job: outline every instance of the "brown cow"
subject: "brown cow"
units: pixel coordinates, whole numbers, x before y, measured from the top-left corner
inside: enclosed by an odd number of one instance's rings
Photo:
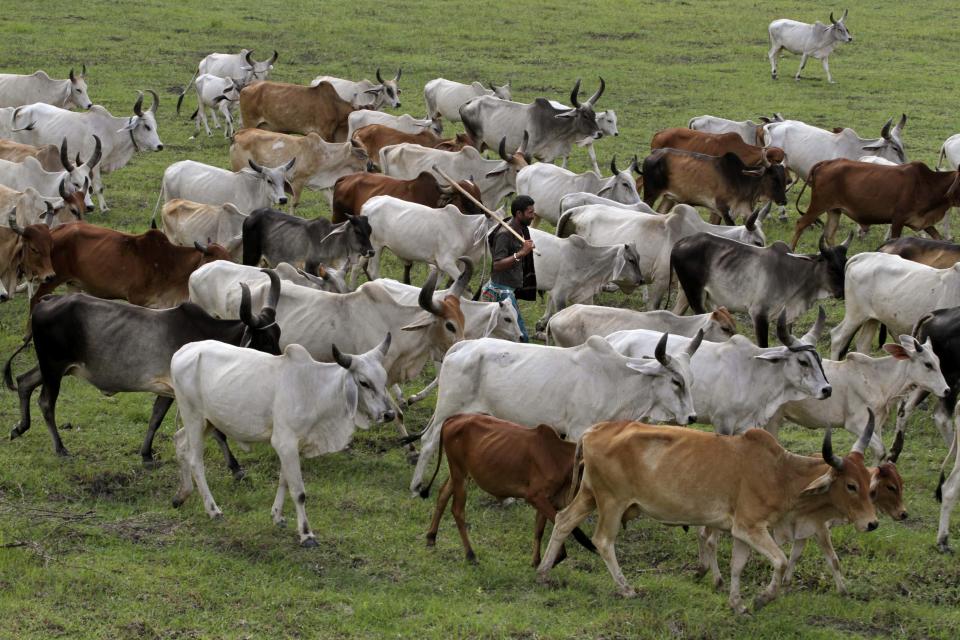
[[[541,543],[546,521],[554,521],[558,509],[564,506],[568,496],[576,444],[561,439],[552,427],[542,424],[533,429],[483,414],[457,414],[445,420],[441,428],[440,441],[441,452],[433,478],[421,492],[421,497],[426,498],[439,469],[443,451],[447,456],[450,476],[440,490],[435,511],[427,536],[427,546],[434,546],[439,525],[449,500],[453,496],[452,512],[469,562],[476,562],[476,556],[470,544],[465,524],[466,482],[471,477],[481,489],[498,499],[523,498],[537,510],[532,566],[539,566]],[[573,535],[587,550],[596,551],[593,545],[580,529],[573,529]]]
[[[21,162],[28,157],[36,158],[44,170],[50,172],[59,172],[67,169],[61,159],[61,149],[52,144],[37,146],[16,142],[10,140],[0,139],[0,159],[12,162]],[[63,153],[66,151],[66,138],[62,144]]]
[[[651,142],[651,149],[668,148],[682,149],[713,156],[722,156],[727,152],[736,154],[744,164],[752,167],[767,166],[773,163],[783,163],[784,151],[776,147],[767,148],[746,143],[740,135],[734,132],[724,133],[711,133],[684,128],[667,128],[656,133]]]
[[[269,81],[261,81],[245,87],[240,94],[240,108],[244,127],[264,129],[281,133],[307,134],[315,132],[328,142],[343,142],[347,140],[348,128],[347,117],[355,110],[351,103],[342,99],[330,83],[322,82],[313,87]]]
[[[24,278],[34,281],[51,282],[55,276],[51,260],[52,241],[49,227],[44,224],[34,224],[21,228],[16,220],[15,208],[8,216],[8,227],[0,227],[0,302],[13,298],[19,279]]]
[[[463,214],[482,214],[476,205],[451,186],[442,186],[432,172],[421,172],[415,179],[403,180],[381,174],[359,173],[339,178],[334,188],[332,211],[332,222],[337,223],[345,221],[348,215],[359,215],[363,204],[372,197],[380,195],[387,195],[433,208],[441,208],[453,203]],[[481,197],[479,189],[472,181],[462,180],[457,183],[479,201]]]
[[[944,269],[952,267],[960,260],[960,245],[944,240],[935,240],[917,237],[903,237],[886,241],[876,251],[894,255],[938,269]]]
[[[773,576],[766,590],[755,599],[757,609],[776,598],[788,561],[768,530],[800,514],[831,509],[863,531],[872,531],[878,526],[875,508],[870,499],[871,478],[864,465],[862,452],[873,433],[873,415],[852,452],[842,458],[833,453],[829,429],[823,441],[822,457],[808,457],[790,454],[768,432],[753,428],[740,435],[728,436],[671,426],[657,426],[625,421],[604,422],[590,428],[581,439],[574,462],[575,478],[581,478],[575,499],[559,514],[538,574],[544,582],[566,536],[594,510],[600,512],[592,540],[624,598],[636,595],[621,572],[613,545],[623,520],[643,514],[665,524],[702,526],[729,532],[734,537],[729,604],[736,612],[745,612],[740,595],[740,575],[752,548],[762,554],[773,566]]]
[[[941,221],[950,207],[960,205],[960,172],[935,172],[919,161],[898,165],[882,165],[839,158],[819,162],[812,167],[807,180],[812,192],[809,206],[797,222],[791,245],[795,250],[804,229],[813,223],[823,212],[829,212],[824,234],[832,245],[842,212],[863,228],[878,224],[891,224],[891,238],[900,238],[904,225],[916,231],[923,230],[937,240],[941,237],[934,225]]]
[[[377,163],[380,156],[380,150],[385,147],[396,144],[407,143],[417,144],[421,146],[449,151],[459,151],[465,146],[473,144],[469,134],[458,134],[453,138],[443,139],[432,131],[426,129],[416,133],[408,133],[383,125],[375,124],[362,127],[355,131],[352,138],[364,147],[372,162]]]
[[[188,300],[188,282],[190,274],[202,265],[215,260],[231,260],[230,254],[221,245],[213,244],[203,248],[198,242],[195,248],[174,246],[160,230],[152,229],[141,235],[133,235],[82,222],[77,222],[58,226],[51,230],[52,244],[51,258],[56,277],[43,283],[31,300],[31,310],[44,295],[54,291],[59,284],[67,283],[97,297],[108,299],[124,299],[133,304],[151,308],[170,308]]]

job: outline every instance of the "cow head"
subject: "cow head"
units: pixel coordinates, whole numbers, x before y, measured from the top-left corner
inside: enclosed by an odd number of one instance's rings
[[[70,161],[67,137],[62,138],[60,149],[60,161],[68,175],[70,183],[74,190],[85,192],[85,203],[87,212],[93,211],[93,203],[89,188],[92,172],[102,158],[102,144],[99,136],[94,135],[94,150],[86,162],[82,162],[79,153],[76,154],[76,164]]]
[[[684,425],[696,422],[696,418],[692,394],[693,376],[690,365],[690,359],[698,349],[703,339],[704,331],[700,330],[683,351],[669,355],[666,350],[669,334],[663,334],[655,349],[653,363],[647,358],[628,358],[626,367],[644,376],[644,394],[651,402],[641,417],[647,421],[662,422],[673,422]],[[592,341],[596,337],[591,337],[588,342]]]
[[[819,254],[812,258],[817,264],[818,278],[821,284],[821,289],[827,291],[829,295],[839,299],[844,299],[844,273],[847,260],[847,251],[852,240],[852,231],[845,241],[838,245],[832,247],[828,247],[822,234],[818,242]]]
[[[755,360],[777,366],[787,388],[794,392],[783,401],[808,398],[825,399],[832,395],[832,387],[826,378],[821,358],[814,345],[798,340],[787,331],[786,312],[785,310],[778,316],[777,327],[777,337],[784,346],[762,349],[763,353],[754,356]],[[770,375],[777,375],[773,371]]]
[[[598,196],[626,204],[635,204],[641,201],[632,172],[639,172],[637,157],[634,156],[629,166],[621,172],[616,165],[616,157],[613,156],[610,167],[613,175],[610,179],[606,180],[604,186],[597,192]]]
[[[619,136],[617,116],[614,110],[607,110],[605,111],[596,112],[596,120],[598,127],[603,135],[610,136]]]
[[[221,245],[210,242],[203,244],[198,241],[194,241],[194,248],[201,253],[201,259],[198,266],[219,260],[232,261],[232,257],[229,251]]]
[[[372,87],[364,92],[374,98],[373,108],[379,109],[386,104],[393,108],[398,108],[401,106],[400,95],[401,91],[397,85],[403,69],[398,68],[397,72],[393,79],[389,81],[385,81],[381,75],[381,70],[378,66],[376,73],[376,77],[379,84]]]
[[[51,262],[52,238],[48,225],[42,224],[34,224],[21,229],[17,223],[15,206],[8,215],[8,227],[19,236],[19,250],[14,260],[19,263],[16,272],[29,280],[44,283],[53,281],[56,276]]]
[[[368,257],[373,257],[376,253],[372,246],[370,239],[372,228],[366,216],[357,216],[345,213],[346,221],[335,225],[333,230],[322,239],[321,244],[329,239],[340,237],[342,254],[357,255]]]
[[[634,242],[616,246],[617,251],[610,280],[616,284],[627,296],[637,287],[645,283],[639,264],[639,255]],[[570,239],[581,237],[574,235]]]
[[[494,96],[502,100],[512,101],[511,84],[509,80],[506,84],[498,87],[491,82],[488,85]]]
[[[253,60],[252,56],[253,50],[247,50],[244,56],[245,65],[240,68],[247,73],[244,84],[245,85],[257,80],[267,80],[271,71],[278,58],[278,54],[276,50],[273,53],[272,57],[268,60],[258,62]]]
[[[848,10],[846,8],[839,21],[835,20],[832,11],[829,17],[832,26],[827,29],[832,33],[834,40],[840,42],[853,42],[853,37],[849,32],[845,24],[845,20],[848,14]]]
[[[877,517],[871,494],[871,475],[864,465],[863,453],[873,435],[874,427],[874,412],[868,409],[868,420],[863,432],[847,456],[841,458],[833,452],[830,428],[825,434],[822,447],[822,458],[829,467],[826,472],[809,483],[801,494],[806,497],[820,496],[849,520],[860,531],[874,531],[878,526]]]
[[[506,137],[502,138],[498,147],[498,153],[502,161],[484,175],[488,178],[498,178],[508,185],[516,187],[516,175],[518,171],[532,162],[532,158],[526,151],[529,141],[529,135],[527,131],[524,131],[523,140],[517,151],[511,155],[506,155]]]
[[[896,462],[902,450],[904,441],[904,431],[898,431],[888,457],[874,468],[869,469],[871,477],[871,494],[876,508],[885,513],[893,519],[901,521],[907,519],[908,513],[903,502],[903,490],[904,484],[896,466]]]
[[[568,122],[569,131],[575,134],[576,139],[589,138],[598,139],[602,137],[603,133],[599,128],[594,110],[594,106],[601,96],[605,88],[605,82],[601,76],[599,89],[584,104],[578,101],[581,79],[577,80],[571,92],[571,102],[574,108],[560,113],[555,114],[554,118]]]
[[[258,316],[253,316],[251,310],[251,295],[247,283],[240,283],[241,291],[241,300],[239,312],[240,319],[246,327],[240,345],[273,355],[281,355],[280,341],[280,328],[276,321],[276,308],[279,301],[281,288],[280,279],[275,271],[268,269],[260,270],[270,278],[270,288],[267,300]]]
[[[760,194],[764,197],[782,206],[787,205],[786,192],[786,171],[784,166],[779,163],[762,166],[760,176]]]
[[[910,335],[899,335],[899,344],[889,343],[883,345],[883,350],[906,365],[906,382],[942,398],[947,394],[949,388],[941,372],[939,358],[934,352],[929,337],[923,345]]]
[[[761,221],[769,214],[772,204],[769,200],[764,205],[756,207],[752,213],[745,221],[743,228],[744,233],[738,240],[744,243],[759,247],[766,247],[766,239],[761,227]]]
[[[704,329],[704,338],[709,341],[716,342],[723,342],[729,339],[737,333],[735,319],[725,307],[721,306],[709,314],[708,320]]]
[[[426,330],[430,332],[428,339],[438,350],[444,352],[451,346],[464,338],[465,319],[460,307],[460,299],[465,291],[473,272],[473,262],[463,255],[458,261],[464,266],[460,275],[443,300],[438,303],[433,297],[439,273],[435,268],[431,272],[418,297],[418,304],[425,312],[412,322],[401,329],[406,331]]]
[[[875,140],[869,144],[862,147],[865,150],[870,151],[875,155],[897,163],[906,163],[906,158],[902,138],[902,132],[907,120],[907,116],[903,113],[897,125],[891,129],[893,118],[890,118],[881,129],[881,135],[880,139]]]
[[[148,90],[152,97],[152,104],[146,112],[142,111],[143,92],[139,92],[133,108],[134,115],[129,118],[127,124],[118,131],[128,131],[133,142],[135,151],[143,149],[154,151],[163,150],[163,144],[158,135],[156,119],[156,113],[159,102],[157,94],[152,90]]]
[[[70,85],[68,98],[63,105],[68,108],[72,106],[80,109],[87,110],[91,108],[93,104],[88,95],[87,90],[87,84],[85,81],[86,64],[83,64],[81,72],[79,76],[75,75],[73,67],[70,69],[69,76]]]
[[[342,353],[334,344],[332,348],[333,360],[348,372],[344,385],[346,405],[357,426],[361,428],[367,428],[370,422],[383,423],[393,421],[396,416],[393,404],[387,391],[387,373],[383,365],[383,361],[389,349],[392,335],[388,333],[382,343],[364,354],[356,355]]]
[[[73,189],[71,184],[68,189],[68,177],[64,177],[61,181],[58,187],[58,192],[63,204],[56,208],[58,211],[67,210],[71,213],[79,220],[83,220],[83,213],[93,209],[92,202],[88,205],[87,202],[90,181],[86,181],[82,190]]]
[[[287,202],[286,192],[292,192],[292,188],[286,176],[292,169],[296,162],[296,156],[283,165],[275,167],[264,167],[255,162],[253,159],[248,159],[248,165],[262,180],[271,193],[272,203],[283,205]]]
[[[523,337],[519,327],[517,312],[512,303],[506,300],[501,300],[494,303],[483,303],[491,305],[492,310],[484,329],[482,337],[492,337],[517,342]]]

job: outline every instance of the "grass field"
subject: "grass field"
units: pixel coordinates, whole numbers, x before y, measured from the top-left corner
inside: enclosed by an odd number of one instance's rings
[[[210,522],[195,496],[179,511],[169,505],[176,483],[172,413],[156,439],[160,468],[145,471],[137,454],[152,402],[145,393],[104,398],[90,386],[66,379],[58,415],[71,458],[58,459],[37,413],[32,431],[0,448],[0,638],[551,637],[810,638],[857,637],[957,638],[960,633],[960,563],[934,550],[938,506],[932,497],[944,448],[927,410],[912,417],[901,462],[911,519],[904,524],[883,520],[878,531],[860,536],[847,526],[833,533],[851,594],[840,598],[817,550],[807,549],[792,591],[751,617],[736,618],[720,594],[694,576],[695,535],[638,519],[618,539],[618,554],[627,577],[643,593],[637,600],[619,600],[603,562],[577,548],[553,574],[556,586],[539,586],[529,565],[533,511],[523,504],[502,506],[473,490],[466,509],[480,566],[466,565],[451,517],[444,518],[436,550],[423,545],[433,504],[408,496],[410,467],[394,444],[393,426],[360,433],[347,451],[303,462],[310,518],[321,546],[300,550],[293,531],[276,529],[268,518],[279,465],[268,445],[238,454],[248,476],[234,483],[213,446],[207,458],[208,480],[226,518]],[[161,96],[159,123],[164,152],[138,155],[128,167],[105,178],[110,212],[90,221],[139,233],[147,228],[164,167],[186,157],[227,167],[228,142],[218,136],[189,141],[194,124],[172,112],[177,93],[204,54],[253,46],[257,60],[279,50],[274,79],[304,84],[320,73],[358,78],[402,68],[403,111],[423,115],[422,85],[432,77],[512,83],[515,99],[526,101],[541,95],[565,101],[577,76],[591,93],[602,75],[608,84],[598,107],[616,109],[622,134],[597,145],[602,167],[617,157],[643,156],[654,131],[705,113],[744,118],[777,112],[825,127],[852,126],[862,135],[876,135],[888,117],[909,114],[904,136],[909,158],[934,164],[941,141],[958,130],[955,46],[960,4],[941,0],[911,4],[881,0],[853,7],[847,23],[856,40],[831,57],[836,85],[828,85],[816,60],[807,65],[806,80],[792,81],[799,59],[785,56],[777,83],[768,77],[766,24],[777,17],[825,20],[830,7],[816,3],[694,2],[488,3],[420,2],[185,2],[88,0],[82,4],[36,0],[2,12],[0,50],[4,72],[30,73],[41,67],[57,78],[86,61],[91,98],[118,115],[130,115],[136,89],[154,88]],[[23,297],[0,307],[0,355],[12,352],[24,334],[27,304]],[[822,433],[785,428],[782,441],[794,452],[817,452]],[[757,592],[769,577],[769,566],[754,556],[744,576],[745,598]],[[8,429],[19,417],[14,393],[0,395],[0,423]],[[408,427],[419,431],[430,415],[433,399],[407,413]],[[327,213],[322,196],[310,192],[300,213],[310,217]],[[787,238],[793,226],[771,221],[765,230],[770,240]],[[874,249],[885,231],[876,227],[851,253]],[[638,306],[637,295],[604,295],[604,304]],[[842,318],[842,302],[829,301],[830,326]],[[540,315],[540,304],[523,308],[529,325]],[[16,360],[17,373],[33,365],[30,353]],[[801,247],[812,251],[818,237],[810,230]],[[727,541],[720,547],[724,571],[730,554]],[[584,170],[586,155],[575,154],[573,167]],[[847,434],[837,434],[838,445],[849,447]]]

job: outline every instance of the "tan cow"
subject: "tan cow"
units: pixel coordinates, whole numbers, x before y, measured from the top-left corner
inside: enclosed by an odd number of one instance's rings
[[[243,213],[232,203],[217,205],[202,204],[178,198],[166,202],[161,211],[162,231],[173,244],[185,247],[195,247],[195,243],[205,244],[212,242],[220,245],[226,249],[237,263],[242,259],[242,224],[248,214]],[[151,228],[157,228],[154,221]]]
[[[369,157],[375,161],[379,159],[381,149],[387,146],[404,143],[418,144],[425,147],[451,151],[460,151],[465,145],[470,145],[472,141],[469,135],[461,133],[452,138],[444,139],[429,130],[423,130],[417,133],[411,133],[403,132],[385,125],[374,124],[363,127],[355,131],[352,138],[365,148]]]
[[[286,176],[292,188],[292,206],[298,206],[302,190],[306,187],[317,190],[332,189],[339,178],[351,174],[366,171],[369,160],[368,155],[358,143],[350,142],[331,143],[324,140],[319,134],[314,132],[303,136],[298,136],[253,129],[244,129],[237,133],[230,148],[230,157],[233,170],[238,171],[248,166],[248,162],[252,160],[264,166],[278,166],[296,158],[295,166]]]
[[[863,463],[862,449],[856,449],[843,458],[834,455],[829,430],[823,441],[823,458],[794,455],[784,449],[769,433],[754,428],[734,437],[671,426],[652,426],[637,422],[617,421],[596,424],[583,435],[574,464],[574,486],[580,487],[571,504],[557,515],[555,527],[537,574],[544,582],[565,538],[595,509],[600,513],[592,540],[624,598],[636,595],[619,568],[613,544],[622,522],[642,514],[665,524],[701,526],[730,532],[734,539],[731,565],[730,606],[739,613],[746,612],[740,597],[740,575],[752,549],[759,551],[773,566],[773,578],[754,603],[757,609],[776,598],[787,566],[787,558],[768,531],[797,514],[832,508],[862,531],[873,531],[879,524],[870,498],[871,478]],[[872,436],[872,415],[864,432]]]
[[[33,281],[50,282],[55,276],[51,262],[52,241],[49,228],[43,224],[34,224],[21,228],[17,223],[17,213],[15,209],[9,213],[6,227],[0,227],[0,302],[13,298],[20,277]]]
[[[60,148],[52,144],[37,146],[26,144],[0,138],[0,159],[12,162],[21,162],[28,157],[35,157],[45,171],[52,172],[63,171],[66,167],[61,160],[61,152],[66,149],[66,140]]]
[[[331,84],[324,81],[313,87],[269,81],[263,81],[245,87],[240,94],[240,108],[244,127],[264,129],[281,133],[292,133],[307,134],[315,132],[328,142],[346,142],[348,127],[347,117],[355,110],[351,103],[342,99]]]

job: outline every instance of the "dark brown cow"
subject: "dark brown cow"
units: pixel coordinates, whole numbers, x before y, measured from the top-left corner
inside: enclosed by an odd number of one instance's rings
[[[0,227],[0,302],[11,299],[21,278],[35,281],[50,282],[55,276],[51,260],[52,241],[49,227],[45,224],[35,224],[20,228],[16,221],[16,209],[9,214],[8,227]]]
[[[452,203],[464,214],[482,214],[476,205],[451,186],[441,186],[436,177],[430,172],[423,172],[411,180],[404,180],[380,174],[358,173],[337,179],[334,189],[332,212],[332,222],[337,223],[345,221],[348,215],[359,215],[363,204],[372,197],[380,195],[387,195],[433,208],[440,208]],[[463,180],[457,183],[479,201],[481,197],[478,187],[471,181]]]
[[[458,134],[453,138],[444,139],[429,130],[423,130],[417,133],[408,133],[383,125],[376,124],[363,127],[354,132],[353,139],[365,148],[371,161],[378,166],[380,150],[387,146],[404,143],[411,143],[430,148],[435,148],[448,151],[458,151],[467,145],[472,145],[472,141],[468,134]]]
[[[727,153],[735,153],[745,165],[756,167],[761,165],[768,166],[773,163],[783,163],[784,151],[777,147],[766,148],[746,143],[738,133],[712,133],[683,128],[667,128],[655,134],[651,142],[651,149],[668,148],[681,149],[713,156],[722,156]]]
[[[133,304],[151,308],[170,308],[188,300],[188,282],[190,274],[202,265],[215,260],[231,260],[230,254],[220,245],[181,247],[172,244],[160,230],[150,230],[140,235],[133,235],[82,222],[61,225],[50,230],[52,241],[51,260],[56,276],[40,286],[31,301],[31,310],[43,296],[52,292],[61,284],[68,283],[94,296],[107,299],[124,299]]]
[[[539,565],[541,543],[546,520],[554,521],[557,511],[565,506],[572,477],[575,443],[561,440],[554,428],[542,424],[533,429],[482,414],[458,414],[447,419],[442,426],[440,439],[441,451],[447,454],[450,476],[440,491],[435,512],[427,536],[427,546],[434,546],[439,524],[451,495],[453,499],[452,512],[459,531],[468,561],[475,562],[476,558],[469,541],[464,517],[466,500],[466,481],[471,477],[480,488],[501,500],[508,498],[523,498],[537,510],[534,541],[533,566]],[[591,551],[596,550],[581,530],[577,529],[573,533],[576,540]],[[440,467],[441,454],[438,458],[437,470],[427,487],[420,492],[425,499]]]
[[[919,161],[898,165],[881,165],[840,158],[818,162],[811,168],[807,183],[812,189],[810,205],[797,222],[791,245],[795,249],[804,229],[813,223],[823,212],[829,212],[824,234],[829,242],[833,243],[842,212],[863,228],[878,224],[891,224],[891,238],[900,238],[904,225],[916,231],[923,230],[936,239],[941,239],[934,225],[941,221],[950,207],[960,205],[960,172],[936,172]]]
[[[313,87],[264,80],[245,87],[240,94],[240,108],[244,127],[264,129],[281,133],[307,134],[315,132],[328,142],[346,142],[348,133],[347,117],[355,110],[351,103],[342,99],[330,83],[322,82]]]
[[[894,255],[938,269],[950,268],[960,261],[960,245],[944,240],[935,240],[917,237],[902,237],[889,240],[880,246],[877,251]]]

